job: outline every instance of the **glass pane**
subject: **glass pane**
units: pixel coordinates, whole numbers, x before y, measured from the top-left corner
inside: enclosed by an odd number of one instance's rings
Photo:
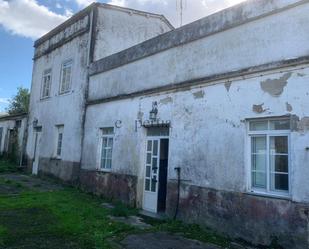
[[[112,160],[110,159],[106,159],[106,168],[109,169],[111,168],[111,164]]]
[[[262,154],[264,155],[252,155],[252,170],[257,171],[263,171],[265,174],[266,170],[266,164],[267,166],[266,161],[267,159],[266,154]]]
[[[108,146],[109,148],[113,148],[113,138],[108,138]]]
[[[107,138],[105,137],[103,137],[103,148],[106,148],[107,146]]]
[[[271,155],[270,158],[270,166],[271,172],[283,172],[288,173],[288,155]]]
[[[103,135],[110,135],[114,134],[114,128],[112,127],[108,127],[106,128],[102,128],[102,131]]]
[[[264,173],[252,172],[252,187],[261,188],[266,188],[266,174]]]
[[[278,153],[283,154],[287,154],[288,152],[288,137],[286,136],[278,136],[274,137],[270,137],[270,149],[272,154]]]
[[[250,123],[250,130],[252,131],[267,130],[268,130],[268,121],[253,121],[251,122]]]
[[[151,181],[151,190],[152,192],[156,192],[156,187],[157,183],[156,176],[154,176]]]
[[[109,148],[108,147],[107,152],[106,158],[111,159],[112,159],[112,150],[113,149]]]
[[[150,179],[146,179],[145,182],[145,189],[146,191],[150,191]]]
[[[289,185],[288,174],[271,174],[271,190],[275,190],[288,191],[289,189]]]
[[[150,177],[151,167],[150,166],[146,166],[146,177]]]
[[[152,151],[152,141],[148,141],[147,144],[147,151]]]
[[[147,159],[146,163],[149,164],[151,164],[151,153],[147,153]]]
[[[267,142],[266,136],[262,136],[258,137],[252,137],[251,152],[253,153],[266,154],[266,147],[267,149],[266,140]]]
[[[158,155],[158,140],[154,140],[153,143],[154,141],[153,146],[153,155]]]
[[[154,157],[152,160],[152,169],[154,174],[156,174],[158,169],[157,165],[157,161],[158,159]]]
[[[169,136],[169,127],[150,127],[148,128],[147,129],[147,136]]]
[[[271,120],[270,123],[270,130],[289,130],[290,128],[290,120],[288,119],[286,120]]]

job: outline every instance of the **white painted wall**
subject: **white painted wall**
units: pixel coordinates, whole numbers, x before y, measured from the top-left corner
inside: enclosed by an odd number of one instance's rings
[[[301,119],[309,116],[309,64],[303,69],[294,68],[281,95],[275,97],[264,91],[261,87],[261,82],[270,79],[277,79],[285,75],[286,71],[292,69],[282,69],[282,72],[275,71],[251,76],[244,79],[230,79],[232,84],[228,90],[224,82],[212,82],[214,85],[204,85],[188,90],[160,94],[115,101],[89,106],[87,110],[82,168],[87,169],[95,169],[99,162],[99,128],[113,126],[117,120],[122,120],[122,127],[115,130],[115,136],[112,172],[130,174],[139,176],[138,196],[141,204],[143,185],[146,139],[145,128],[140,128],[136,133],[134,129],[135,120],[140,116],[148,120],[153,101],[158,101],[159,117],[163,120],[171,120],[172,127],[170,131],[169,158],[169,179],[176,179],[175,167],[182,167],[182,179],[193,185],[229,191],[243,192],[247,191],[248,167],[247,161],[248,153],[246,149],[247,133],[245,119],[258,117],[279,116],[289,114],[297,115]],[[291,194],[294,201],[309,202],[309,168],[305,165],[309,158],[309,152],[304,149],[309,146],[309,137],[308,126],[304,130],[291,132]],[[263,104],[267,110],[260,114],[253,111],[253,105]],[[292,110],[288,111],[286,102],[291,105]]]
[[[32,159],[34,147],[34,139],[33,120],[38,119],[38,125],[42,125],[42,135],[41,139],[42,143],[40,147],[40,157],[51,158],[55,157],[55,153],[57,132],[55,126],[60,124],[64,124],[63,150],[62,159],[66,161],[76,162],[80,162],[81,146],[82,121],[85,87],[86,87],[87,67],[87,57],[88,35],[87,33],[76,38],[53,51],[49,54],[34,61],[30,106],[28,143],[27,150],[28,156]],[[69,59],[73,59],[71,92],[63,95],[59,94],[61,71],[62,63]],[[51,94],[49,99],[40,100],[43,75],[44,71],[51,68],[52,73]]]
[[[113,54],[130,47],[156,36],[171,30],[171,27],[164,20],[162,16],[148,14],[137,11],[114,7],[98,7],[98,16],[96,32],[97,33],[95,46],[94,61],[98,60],[107,56]]]
[[[91,77],[90,84],[89,98],[92,100],[135,92],[155,87],[159,87],[184,81],[237,70],[267,63],[309,55],[309,14],[309,2],[279,13],[215,34],[188,44],[170,49],[146,58],[131,63],[95,76]]]

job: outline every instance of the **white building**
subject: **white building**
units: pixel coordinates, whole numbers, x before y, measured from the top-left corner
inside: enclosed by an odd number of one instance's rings
[[[180,219],[205,225],[233,237],[239,237],[257,244],[270,244],[273,238],[277,238],[280,244],[287,248],[308,248],[309,180],[309,68],[309,1],[293,0],[251,0],[166,33],[172,28],[163,17],[106,5],[92,5],[36,42],[36,50],[31,97],[30,125],[27,151],[30,159],[34,160],[33,172],[57,176],[67,181],[78,182],[83,188],[112,198],[116,198],[151,212],[163,212],[172,217],[176,212]],[[70,37],[70,29],[78,32]],[[33,154],[33,147],[40,148]]]
[[[21,167],[23,162],[22,162],[26,144],[27,140],[27,134],[26,136],[27,128],[27,113],[11,115],[6,114],[0,117],[0,157],[5,156],[3,157],[8,157],[15,160],[15,161],[20,163]]]

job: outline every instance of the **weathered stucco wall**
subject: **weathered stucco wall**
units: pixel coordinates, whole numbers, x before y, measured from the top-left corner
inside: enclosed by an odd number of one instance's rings
[[[171,30],[172,28],[163,16],[143,12],[139,11],[109,6],[108,8],[104,5],[98,7],[98,14],[95,39],[94,60],[95,61],[128,48],[139,43],[156,36]]]
[[[159,105],[159,118],[163,120],[171,120],[172,126],[170,133],[169,179],[176,179],[175,167],[181,167],[184,181],[194,185],[228,191],[243,192],[247,190],[248,171],[246,146],[247,134],[245,119],[250,118],[274,116],[280,116],[289,114],[297,116],[300,120],[291,134],[291,193],[293,201],[309,202],[309,181],[306,176],[309,172],[304,164],[308,159],[309,155],[306,149],[309,145],[308,121],[309,89],[309,71],[307,67],[303,69],[286,69],[281,72],[271,72],[263,74],[249,76],[244,79],[240,78],[231,79],[225,82],[212,82],[217,84],[195,87],[194,89],[109,102],[102,104],[88,106],[86,117],[84,146],[82,168],[87,169],[95,169],[98,165],[100,153],[99,149],[100,127],[114,127],[116,121],[121,120],[122,128],[115,129],[115,135],[112,172],[119,173],[138,175],[141,184],[143,177],[143,168],[145,144],[145,129],[140,128],[135,131],[135,121],[141,118],[147,120],[153,101],[157,101]]]
[[[295,7],[276,12],[272,15],[257,19],[248,23],[225,30],[229,27],[224,18],[213,25],[221,27],[222,32],[216,33],[201,39],[157,53],[153,55],[93,76],[90,80],[89,100],[94,100],[133,93],[138,91],[175,84],[187,81],[235,71],[260,65],[309,55],[309,47],[308,43],[309,35],[308,17],[309,3],[304,3]],[[156,45],[148,41],[134,48],[135,53],[148,49],[148,46],[164,46],[168,43],[175,43],[173,35],[177,36],[180,31],[193,36],[200,31],[200,27],[192,23],[179,30],[174,31],[155,39]],[[264,8],[282,1],[268,2],[270,1],[260,1],[261,4],[265,4]],[[128,60],[127,56],[134,56],[134,52],[122,55],[119,60]],[[235,16],[243,14],[236,9],[228,15]],[[92,72],[96,72],[95,68],[99,68],[104,61],[94,64]],[[245,12],[254,13],[254,8],[251,12],[247,9],[253,5],[248,4]],[[287,6],[293,1],[285,1]],[[106,66],[110,62],[106,61]]]
[[[62,148],[62,160],[70,162],[80,162],[82,127],[82,121],[84,106],[84,102],[87,74],[87,50],[89,33],[77,37],[71,41],[54,50],[47,55],[38,58],[34,61],[31,93],[27,153],[30,159],[33,159],[35,137],[35,133],[33,125],[33,120],[38,120],[38,126],[42,126],[41,138],[39,148],[39,157],[46,158],[55,158],[57,135],[56,125],[64,125],[64,134]],[[62,64],[69,59],[73,60],[71,89],[69,93],[59,95],[61,71]],[[52,69],[52,75],[51,92],[49,98],[41,100],[41,95],[43,74],[46,69]]]
[[[309,145],[309,126],[308,122],[309,110],[309,65],[304,65],[297,68],[287,68],[223,80],[189,88],[119,100],[88,106],[86,115],[84,149],[83,153],[82,170],[93,172],[100,165],[100,127],[115,127],[115,132],[111,173],[104,173],[105,177],[116,174],[131,175],[137,176],[137,205],[141,207],[143,198],[146,139],[146,129],[140,127],[136,130],[135,123],[137,119],[147,120],[154,101],[158,102],[158,117],[162,120],[171,120],[169,150],[167,211],[172,217],[175,209],[177,176],[174,167],[181,167],[180,218],[189,222],[197,222],[214,228],[233,237],[240,237],[258,243],[269,245],[275,235],[286,248],[305,248],[307,235],[309,191],[309,169],[305,165],[309,158],[309,153],[306,149]],[[291,115],[295,123],[292,128],[290,153],[291,157],[291,196],[290,200],[252,196],[249,191],[248,181],[250,174],[248,160],[248,139],[246,121],[249,118],[269,117]]]

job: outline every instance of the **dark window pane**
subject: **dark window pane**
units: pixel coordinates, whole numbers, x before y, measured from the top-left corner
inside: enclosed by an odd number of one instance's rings
[[[270,167],[272,172],[283,172],[288,173],[288,155],[273,155],[275,156],[270,156]]]
[[[289,185],[288,174],[271,174],[271,186],[272,190],[276,190],[287,191],[289,190]]]
[[[152,141],[148,141],[147,144],[147,151],[152,151]]]
[[[146,177],[150,177],[151,167],[150,166],[146,166]]]
[[[146,191],[150,191],[150,179],[146,179],[145,182],[145,189]]]
[[[155,175],[151,181],[151,190],[152,192],[156,192],[156,186],[157,182],[156,177]]]
[[[153,145],[153,155],[158,155],[158,141],[156,140],[154,140]]]
[[[151,164],[151,153],[147,153],[147,159],[146,163],[149,164]]]
[[[287,154],[288,152],[288,137],[286,136],[278,136],[274,137],[270,137],[270,148],[273,154],[274,153],[283,153]]]

